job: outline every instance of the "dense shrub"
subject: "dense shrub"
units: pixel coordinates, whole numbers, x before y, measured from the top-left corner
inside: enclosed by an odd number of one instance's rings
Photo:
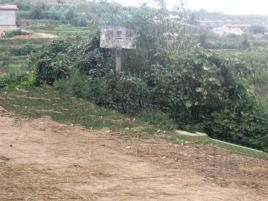
[[[31,87],[36,86],[36,76],[34,74],[30,74],[24,78],[21,82],[16,85],[16,89],[26,89]]]
[[[180,26],[181,22],[167,20],[167,10],[163,7],[157,10],[144,6],[136,10],[129,11],[128,20],[124,20],[121,10],[119,16],[115,13],[112,19],[101,19],[101,22],[110,21],[126,26],[135,27],[138,34],[136,51],[124,51],[124,74],[116,75],[113,70],[114,62],[111,50],[99,48],[99,32],[89,40],[84,40],[80,38],[62,41],[53,42],[40,53],[33,56],[33,63],[36,67],[37,79],[40,85],[44,83],[54,85],[60,90],[65,90],[77,96],[91,100],[100,105],[112,108],[126,113],[135,114],[146,111],[149,109],[162,112],[172,117],[174,121],[179,128],[204,131],[213,137],[260,149],[267,150],[267,130],[268,126],[267,117],[258,105],[246,79],[250,71],[244,63],[235,58],[225,57],[199,47],[184,33],[185,29]]]
[[[85,26],[83,27],[87,26],[88,22],[87,24],[87,19],[85,17],[81,16],[77,17],[75,17],[72,21],[71,23],[75,26],[80,26],[82,27]]]
[[[102,104],[102,105],[107,101],[106,98],[108,91],[108,85],[106,80],[104,79],[98,79],[83,75],[79,73],[73,73],[71,77],[67,80],[63,80],[63,79],[56,81],[54,85],[58,90],[74,94],[78,97],[87,99],[95,102],[98,104]]]
[[[267,31],[266,30],[265,26],[261,25],[253,25],[250,27],[250,31],[255,34],[263,34]]]
[[[54,6],[50,6],[42,3],[38,3],[33,5],[30,11],[22,15],[22,17],[32,19],[45,19],[58,20],[65,23],[71,24],[75,26],[87,26],[88,24],[86,16],[83,15],[77,12],[75,8],[71,6],[64,5],[58,6],[60,5]]]
[[[131,75],[127,72],[127,74],[116,75],[113,71],[111,53],[107,50],[103,50],[98,47],[99,41],[99,37],[95,37],[87,43],[83,42],[78,39],[75,45],[67,41],[56,41],[49,45],[45,51],[36,56],[37,78],[40,83],[52,84],[56,81],[55,85],[58,89],[67,91],[77,96],[91,100],[100,105],[112,108],[130,114],[135,114],[150,109],[158,109],[170,115],[176,121],[178,128],[201,130],[207,132],[210,136],[256,148],[262,149],[266,149],[267,145],[267,133],[268,123],[266,114],[259,112],[259,107],[255,100],[253,94],[249,91],[244,79],[249,71],[247,67],[242,63],[236,60],[228,59],[197,47],[178,55],[171,55],[167,58],[169,62],[162,61],[155,64],[150,61],[151,67],[144,71],[144,75],[140,77],[135,73]],[[168,54],[164,51],[159,51],[159,57]]]
[[[251,147],[259,149],[263,149],[264,151],[268,152],[268,115],[263,112],[245,113],[238,109],[234,107],[232,108],[227,108],[219,112],[214,112],[210,117],[205,123],[205,130],[213,137],[223,140],[229,141]]]
[[[148,87],[144,81],[138,78],[131,76],[117,75],[111,72],[104,77],[95,78],[91,76],[86,76],[79,73],[75,73],[67,80],[59,80],[55,82],[55,87],[59,90],[68,92],[73,94],[79,97],[87,99],[93,101],[98,104],[104,106],[119,110],[119,111],[130,114],[135,114],[145,109],[150,109],[150,100],[149,95],[150,93]]]
[[[34,5],[33,6],[30,12],[29,17],[29,18],[34,19],[43,19],[47,17],[47,12],[46,14],[47,6],[47,5],[43,3],[38,3]]]
[[[31,33],[24,31],[20,29],[18,29],[14,30],[5,32],[5,37],[7,38],[11,38],[15,36],[24,35],[30,35]]]
[[[80,38],[76,39],[76,43],[72,44],[69,40],[60,40],[52,42],[49,46],[46,47],[44,51],[40,53],[35,55],[32,59],[33,63],[36,67],[37,74],[38,80],[40,84],[44,84],[44,83],[52,85],[56,80],[64,78],[68,78],[72,69],[81,73],[81,74],[88,75],[94,77],[99,77],[103,76],[112,69],[113,63],[111,56],[111,50],[99,49],[99,36],[95,37],[87,43],[81,40]]]
[[[13,73],[5,74],[0,74],[0,89],[7,88],[11,87],[11,88],[16,86],[18,84],[26,80],[28,76],[27,74],[20,74],[12,72]]]
[[[112,108],[117,109],[123,112],[132,114],[135,113],[139,112],[145,109],[149,109],[151,106],[150,101],[150,93],[149,89],[147,85],[142,79],[132,76],[126,76],[122,75],[120,76],[116,76],[110,77],[108,84],[109,84],[108,93],[109,93],[108,98],[108,105]]]
[[[37,48],[32,45],[26,45],[22,47],[15,47],[11,48],[10,52],[11,52],[12,55],[18,56],[22,56],[32,54],[30,53],[38,51],[38,48]]]
[[[68,61],[65,54],[67,48],[70,44],[64,41],[53,41],[49,46],[45,48],[43,52],[39,53],[34,57],[32,59],[33,64],[36,66],[37,82],[40,84],[53,84],[55,80],[64,78],[68,78],[69,74],[69,68]]]

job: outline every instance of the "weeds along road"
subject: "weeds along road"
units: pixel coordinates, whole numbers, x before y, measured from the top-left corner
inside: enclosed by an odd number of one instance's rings
[[[0,200],[26,200],[30,201],[53,200],[98,200],[102,201],[111,200],[117,201],[121,200],[136,201],[146,200],[177,201],[181,200],[194,201],[214,201],[221,200],[235,201],[239,200],[258,201],[268,200],[268,161],[233,155],[218,149],[210,147],[186,146],[171,144],[161,140],[151,140],[131,139],[101,130],[88,130],[79,126],[69,126],[54,122],[47,117],[32,120],[15,118],[1,109],[0,120]]]

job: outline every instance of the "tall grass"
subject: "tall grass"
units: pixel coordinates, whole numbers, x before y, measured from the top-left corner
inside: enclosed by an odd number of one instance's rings
[[[260,101],[267,109],[268,111],[268,59],[267,61],[268,49],[266,48],[262,48],[258,49],[254,49],[244,52],[242,56],[246,63],[251,66],[252,70],[251,79],[251,81],[254,87],[256,95]]]

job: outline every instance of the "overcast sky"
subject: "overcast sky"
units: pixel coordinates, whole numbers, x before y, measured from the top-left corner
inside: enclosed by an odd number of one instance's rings
[[[186,8],[196,9],[200,10],[199,9],[203,8],[210,11],[222,11],[228,14],[257,14],[268,15],[268,0],[182,0],[186,2],[185,3]],[[154,0],[113,0],[121,3],[124,5],[130,5],[132,6],[139,5],[143,2],[151,2]],[[170,9],[173,6],[179,5],[180,0],[166,0]]]

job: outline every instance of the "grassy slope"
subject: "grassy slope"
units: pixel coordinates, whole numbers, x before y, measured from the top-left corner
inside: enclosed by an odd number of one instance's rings
[[[15,73],[13,72],[19,73],[26,72],[30,70],[27,63],[28,63],[28,57],[27,55],[23,56],[16,56],[12,54],[12,49],[21,48],[27,45],[30,45],[39,47],[49,42],[49,39],[36,39],[38,38],[30,39],[16,39],[8,38],[6,39],[1,39],[0,42],[0,73]]]
[[[188,137],[175,134],[174,130],[161,130],[162,126],[159,126],[159,122],[157,122],[157,114],[147,115],[147,117],[142,116],[134,118],[119,113],[115,111],[100,107],[85,100],[78,99],[67,94],[62,94],[52,88],[34,88],[28,91],[16,91],[0,92],[0,105],[9,111],[24,117],[36,118],[44,116],[51,116],[53,120],[68,124],[79,124],[88,128],[94,129],[107,128],[111,129],[112,131],[134,137],[164,138],[175,143],[192,144],[193,146],[197,145],[216,146],[230,151],[230,152],[264,159],[268,159],[268,153],[254,151],[214,141],[206,137]],[[164,119],[167,124],[169,124],[170,120]]]
[[[78,35],[82,36],[88,34],[90,31],[90,27],[78,27],[66,24],[63,24],[61,21],[44,19],[39,20],[35,19],[35,20],[28,19],[24,19],[23,21],[22,19],[22,24],[26,24],[24,26],[25,29],[35,31],[33,32],[37,32],[53,34],[63,37],[74,36]]]
[[[78,99],[65,94],[61,94],[53,89],[35,88],[28,92],[16,91],[0,92],[0,105],[17,114],[27,117],[36,118],[46,115],[50,116],[56,121],[57,121],[69,124],[80,124],[88,128],[92,128],[97,129],[107,127],[114,131],[133,136],[152,137],[160,137],[178,143],[191,143],[196,144],[211,145],[230,150],[232,152],[255,157],[268,159],[268,154],[252,151],[213,141],[206,137],[202,137],[196,138],[179,136],[171,130],[163,131],[163,128],[174,127],[172,121],[165,116],[158,117],[155,113],[143,115],[141,117],[133,118],[126,116],[114,111],[99,107],[87,101]],[[8,39],[4,40],[1,40],[0,45],[1,54],[0,55],[0,72],[9,72],[11,68],[19,71],[24,70],[29,70],[27,64],[27,57],[12,56],[9,49],[16,47],[21,47],[28,44],[36,46],[41,46],[50,41],[47,39]],[[88,28],[80,28],[64,25],[47,27],[48,21],[44,20],[31,20],[28,27],[37,32],[52,33],[64,37],[79,35],[86,35],[90,32]],[[1,62],[5,62],[9,65],[1,65]],[[145,122],[152,122],[150,124]]]
[[[268,47],[264,47],[262,48],[253,48],[246,50],[217,50],[217,52],[228,57],[238,57],[242,59],[246,65],[247,65],[252,69],[254,73],[251,73],[251,80],[252,86],[257,97],[259,101],[264,107],[268,112],[268,60],[267,62]]]
[[[27,64],[28,61],[27,56],[15,56],[11,54],[11,49],[16,48],[20,48],[29,45],[40,47],[48,43],[51,39],[41,38],[37,38],[13,39],[7,38],[9,39],[4,39],[0,40],[0,73],[20,73],[30,71]],[[67,24],[63,24],[59,21],[51,20],[27,20],[23,19],[24,23],[28,25],[20,28],[34,32],[43,33],[47,33],[57,35],[61,37],[60,38],[78,36],[76,35],[88,37],[90,30],[88,27],[75,27]]]

